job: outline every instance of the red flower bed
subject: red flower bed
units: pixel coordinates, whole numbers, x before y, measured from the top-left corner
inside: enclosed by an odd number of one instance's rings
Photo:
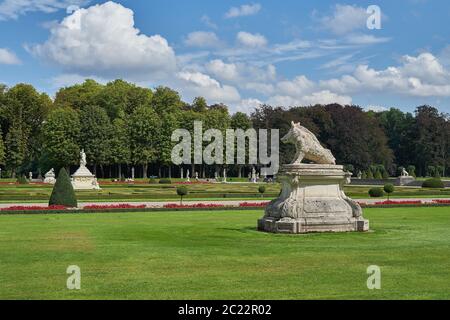
[[[422,204],[422,201],[418,200],[409,200],[399,201],[385,200],[387,201],[377,202],[373,203],[376,205],[391,205],[391,204],[395,205],[412,204]]]
[[[122,204],[115,204],[111,205],[88,205],[83,207],[83,209],[98,210],[117,209],[141,209],[146,208],[146,205],[144,204],[140,205]]]
[[[450,200],[446,199],[436,199],[432,201],[435,203],[442,204],[450,204]]]
[[[52,206],[14,206],[3,208],[0,209],[0,211],[25,211],[44,210],[63,210],[67,209],[67,207],[60,205],[54,205]]]
[[[190,204],[186,205],[174,204],[166,204],[162,207],[167,208],[173,209],[184,208],[215,208],[224,207],[224,205],[222,204],[207,204],[200,203],[196,204]]]
[[[239,207],[265,207],[267,206],[269,202],[253,203],[245,202],[241,202],[243,203],[239,203]]]

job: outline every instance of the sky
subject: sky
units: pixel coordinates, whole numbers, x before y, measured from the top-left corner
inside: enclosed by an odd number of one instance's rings
[[[229,106],[232,112],[241,111],[249,113],[260,104],[265,103],[275,106],[289,106],[325,103],[357,104],[366,109],[381,110],[393,107],[412,112],[419,105],[428,104],[450,114],[450,2],[445,0],[345,1],[270,1],[154,0],[150,1],[30,0],[0,0],[0,82],[10,86],[20,83],[31,83],[39,90],[53,96],[60,87],[81,83],[87,77],[103,83],[119,78],[147,87],[168,86],[179,91],[184,101],[190,102],[195,96],[204,96],[209,104],[223,103]]]

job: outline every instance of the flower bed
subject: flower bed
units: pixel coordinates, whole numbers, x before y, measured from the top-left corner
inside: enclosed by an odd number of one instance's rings
[[[378,205],[402,205],[406,204],[411,205],[417,205],[422,204],[422,201],[418,200],[409,200],[401,201],[385,200],[387,201],[376,202],[373,204]]]
[[[450,204],[450,200],[446,199],[434,199],[433,201],[434,203],[443,204]]]
[[[146,208],[146,205],[144,204],[140,205],[122,204],[114,204],[112,205],[88,205],[83,207],[83,209],[90,210],[100,210],[119,209],[141,209]]]
[[[207,204],[200,203],[196,204],[191,204],[185,205],[175,204],[171,203],[173,204],[166,204],[162,207],[165,208],[171,209],[190,208],[221,208],[226,206],[222,204],[211,204],[213,203]]]
[[[270,203],[268,202],[253,203],[247,202],[241,202],[243,203],[239,203],[239,207],[257,207],[255,208],[265,207]]]
[[[41,210],[45,211],[58,210],[64,210],[68,209],[67,207],[60,205],[54,205],[52,206],[14,206],[3,208],[0,209],[0,211],[34,211]]]

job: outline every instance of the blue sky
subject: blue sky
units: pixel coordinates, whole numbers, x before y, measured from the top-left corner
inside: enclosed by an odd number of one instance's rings
[[[444,0],[362,1],[354,2],[314,1],[181,1],[167,0],[139,1],[135,0],[110,2],[82,0],[0,0],[0,82],[11,86],[20,82],[30,83],[40,90],[53,95],[59,87],[81,82],[88,77],[104,83],[116,78],[123,78],[143,86],[168,85],[178,90],[186,102],[199,95],[205,96],[210,103],[222,102],[230,106],[231,110],[250,111],[261,102],[276,105],[307,105],[317,103],[351,103],[378,110],[395,106],[408,112],[422,104],[431,104],[446,112],[450,112],[450,41],[449,36],[450,2]],[[381,11],[381,29],[368,29],[368,5],[377,5]]]

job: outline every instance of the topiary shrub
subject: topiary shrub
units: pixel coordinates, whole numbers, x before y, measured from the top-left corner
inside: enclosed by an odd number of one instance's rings
[[[28,181],[24,175],[22,175],[17,178],[17,183],[20,184],[28,184]]]
[[[430,178],[432,179],[428,179],[423,182],[422,185],[423,188],[444,188],[444,184],[442,180],[438,178]]]
[[[150,184],[155,184],[159,182],[154,178],[150,178],[148,182]]]
[[[374,178],[379,180],[383,179],[382,175],[378,169],[375,173]]]
[[[262,198],[263,196],[263,195],[266,191],[266,187],[264,186],[259,186],[258,191],[261,195]]]
[[[188,194],[188,190],[186,186],[178,186],[176,190],[178,195],[180,196],[180,205],[182,205],[183,196],[187,195]]]
[[[366,174],[367,179],[374,179],[374,177],[372,171],[369,169],[367,172],[367,176]]]
[[[414,165],[409,165],[407,168],[407,172],[408,172],[410,176],[415,177],[416,177],[415,169],[416,171],[416,169]]]
[[[378,187],[374,188],[371,188],[368,192],[369,196],[372,197],[382,197],[384,194],[383,189],[382,189]]]
[[[172,183],[171,179],[165,178],[163,178],[159,180],[159,184],[170,184]]]
[[[60,170],[54,186],[52,192],[49,202],[49,206],[54,205],[62,205],[68,207],[77,207],[77,201],[75,193],[69,176],[64,168]]]
[[[383,187],[384,192],[386,192],[388,196],[388,201],[389,199],[390,194],[394,192],[395,190],[395,188],[393,184],[388,184],[384,185],[384,189]]]

